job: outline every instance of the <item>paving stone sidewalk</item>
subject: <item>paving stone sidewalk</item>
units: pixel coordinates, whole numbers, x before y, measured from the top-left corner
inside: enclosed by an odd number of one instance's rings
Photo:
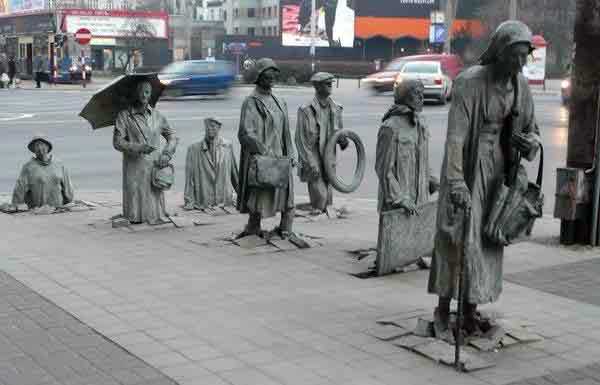
[[[496,367],[463,375],[366,333],[379,319],[416,308],[433,309],[437,298],[426,294],[427,270],[359,280],[351,274],[365,268],[347,251],[376,246],[378,219],[374,202],[337,199],[338,204],[349,206],[347,219],[297,219],[296,231],[321,237],[322,247],[282,252],[246,250],[223,243],[223,237],[241,229],[246,218],[242,215],[202,217],[199,226],[112,228],[108,219],[119,212],[120,192],[101,194],[79,192],[79,199],[100,203],[95,211],[48,215],[0,215],[0,229],[4,242],[0,243],[0,268],[116,344],[180,384],[243,385],[502,385],[568,370],[582,371],[600,358],[600,306],[507,281],[500,301],[483,309],[511,318],[523,319],[544,337],[543,341],[502,350],[494,355]],[[508,275],[590,260],[599,257],[597,251],[556,246],[557,223],[548,217],[535,226],[533,239],[507,248],[504,269]],[[180,192],[168,192],[167,201],[173,210],[187,216],[176,205],[183,200]],[[267,227],[276,225],[277,218],[265,221]]]
[[[56,385],[60,384],[105,385],[177,385],[177,383],[108,339],[4,272],[0,271],[0,385]]]

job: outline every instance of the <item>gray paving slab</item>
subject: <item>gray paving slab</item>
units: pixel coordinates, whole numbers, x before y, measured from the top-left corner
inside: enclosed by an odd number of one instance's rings
[[[152,379],[156,385],[178,385],[175,381],[131,354],[15,279],[4,271],[0,271],[0,342],[0,385],[136,385]]]
[[[600,286],[600,258],[585,260],[585,261],[563,264],[515,273],[506,275],[505,280],[527,287],[582,302],[600,306],[600,294],[598,290]]]
[[[591,364],[583,367],[572,369],[557,371],[552,371],[540,376],[526,379],[511,383],[506,385],[600,385],[600,364]]]

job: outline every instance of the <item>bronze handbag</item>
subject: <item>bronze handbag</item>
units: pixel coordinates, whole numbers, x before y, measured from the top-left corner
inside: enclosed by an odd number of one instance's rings
[[[289,158],[283,157],[276,157],[259,155],[255,155],[250,158],[248,174],[248,186],[256,188],[283,188],[288,187],[291,168],[291,163]]]
[[[173,165],[169,163],[166,167],[161,168],[156,164],[154,165],[152,170],[151,181],[153,188],[164,191],[170,189],[174,182],[174,175],[175,173]]]
[[[515,181],[510,188],[503,183],[497,194],[495,201],[486,225],[484,229],[484,233],[488,239],[497,244],[506,245],[510,244],[513,240],[530,235],[536,219],[541,217],[544,203],[544,196],[541,190],[541,186],[543,177],[543,147],[540,143],[540,159],[537,178],[535,183],[528,181],[526,172],[524,166],[519,165]]]

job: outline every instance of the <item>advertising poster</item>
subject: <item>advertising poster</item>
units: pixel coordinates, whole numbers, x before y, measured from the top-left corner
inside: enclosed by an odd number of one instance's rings
[[[351,0],[316,0],[316,14],[317,22],[315,47],[353,47],[354,43],[355,1]],[[311,46],[311,30],[312,0],[281,0],[282,18],[282,46]]]
[[[9,8],[9,0],[0,0],[0,15],[5,15],[9,13],[10,13]]]
[[[10,13],[19,13],[39,11],[47,9],[45,0],[5,0],[6,2],[10,1]]]
[[[523,69],[523,73],[526,78],[531,82],[536,83],[542,83],[545,78],[546,56],[546,47],[537,47],[528,58],[528,61],[526,65]]]
[[[67,33],[74,33],[81,28],[89,29],[93,37],[121,37],[132,36],[137,34],[141,36],[142,32],[148,33],[149,37],[158,38],[168,38],[168,17],[167,13],[153,12],[119,11],[115,10],[111,11],[89,10],[66,10],[62,12],[65,16],[64,29]]]

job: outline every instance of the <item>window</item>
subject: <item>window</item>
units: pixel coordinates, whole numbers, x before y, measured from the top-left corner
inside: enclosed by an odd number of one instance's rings
[[[438,62],[407,62],[403,67],[401,71],[403,73],[421,73],[436,74],[440,72],[440,66]]]
[[[239,10],[240,9],[236,8],[234,10],[234,17],[237,18],[239,17]]]
[[[272,15],[272,8],[270,7],[266,8],[268,9],[267,14],[268,12],[268,17],[271,17]]]
[[[255,17],[256,15],[256,9],[254,8],[248,8],[248,17],[251,18]]]
[[[270,25],[268,28],[268,35],[271,36],[272,34],[272,28]]]
[[[273,36],[277,36],[277,28],[275,25],[273,28]]]
[[[248,36],[255,36],[255,28],[253,27],[249,27],[248,30]]]
[[[223,15],[222,17],[225,22],[227,19],[227,11],[225,10],[223,10]]]
[[[239,34],[239,29],[240,28],[236,27],[234,29],[234,34],[237,34],[235,35]]]
[[[214,9],[210,9],[209,14],[210,14],[209,16],[209,20],[213,21],[215,20]]]
[[[267,35],[267,31],[266,27],[262,27],[262,35],[265,36]]]

